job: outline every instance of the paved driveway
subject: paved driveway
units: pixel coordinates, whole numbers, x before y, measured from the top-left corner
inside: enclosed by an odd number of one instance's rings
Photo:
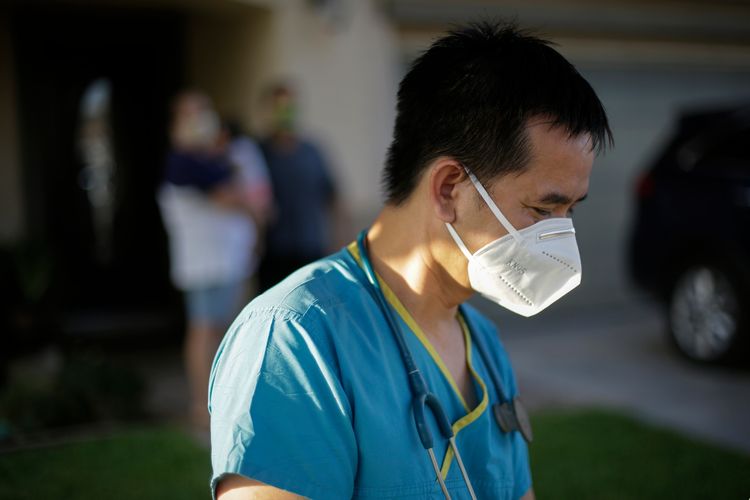
[[[529,319],[515,316],[483,300],[473,300],[476,305],[495,320],[506,348],[509,352],[519,381],[521,393],[530,409],[554,406],[600,406],[620,409],[643,420],[686,433],[693,436],[750,453],[750,370],[742,370],[701,366],[683,360],[673,352],[664,335],[664,324],[659,310],[648,303],[635,301],[616,305],[565,308],[564,303]]]

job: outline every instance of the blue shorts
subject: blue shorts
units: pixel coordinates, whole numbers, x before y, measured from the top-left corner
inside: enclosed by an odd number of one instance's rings
[[[242,281],[228,284],[220,285],[185,291],[185,305],[188,318],[191,323],[201,323],[220,328],[226,328],[232,321],[238,312],[240,307],[244,289]]]

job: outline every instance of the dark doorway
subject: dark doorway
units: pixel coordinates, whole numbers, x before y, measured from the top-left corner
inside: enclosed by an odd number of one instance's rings
[[[53,294],[60,327],[71,333],[99,333],[133,330],[179,329],[179,299],[169,283],[166,241],[155,198],[166,150],[169,100],[183,83],[184,19],[180,13],[147,9],[41,6],[31,8],[17,7],[12,13],[13,45],[15,54],[27,224],[30,238],[42,244],[51,257],[54,276]]]

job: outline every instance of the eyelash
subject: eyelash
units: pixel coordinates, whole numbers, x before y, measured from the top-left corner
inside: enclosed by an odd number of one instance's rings
[[[532,208],[535,212],[541,216],[546,217],[550,216],[551,215],[551,211],[544,209],[536,207],[532,207]],[[574,213],[574,207],[571,207],[568,211],[567,215],[568,217],[572,217]]]

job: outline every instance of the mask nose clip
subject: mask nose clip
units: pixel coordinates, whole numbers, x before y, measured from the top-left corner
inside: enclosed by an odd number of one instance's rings
[[[537,239],[538,241],[542,241],[548,239],[569,235],[575,235],[576,233],[575,229],[571,227],[566,229],[553,231],[549,231],[543,232],[538,234]]]

